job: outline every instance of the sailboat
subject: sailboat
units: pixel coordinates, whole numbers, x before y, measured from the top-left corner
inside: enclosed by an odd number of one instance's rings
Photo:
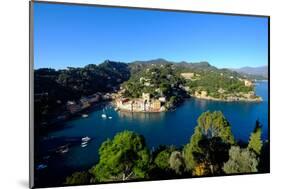
[[[103,110],[103,114],[100,116],[103,118],[107,118],[107,116],[104,112],[104,108]]]
[[[83,143],[84,142],[88,142],[91,138],[87,136],[85,137],[84,137],[81,139]]]
[[[82,116],[80,117],[87,118],[88,116],[88,114],[82,114]]]

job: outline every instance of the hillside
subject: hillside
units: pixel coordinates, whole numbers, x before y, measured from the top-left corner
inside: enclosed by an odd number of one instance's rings
[[[261,99],[254,94],[254,86],[251,80],[254,79],[247,75],[238,73],[238,72],[227,69],[218,69],[207,62],[189,63],[184,61],[180,62],[173,62],[162,59],[154,59],[156,60],[142,61],[136,61],[128,64],[131,71],[131,76],[128,82],[123,83],[124,97],[135,98],[141,98],[142,93],[149,93],[153,98],[165,97],[168,101],[172,98],[176,100],[178,96],[176,91],[185,90],[187,94],[199,98],[212,100],[233,101],[260,101]]]
[[[147,61],[136,61],[129,63],[118,62],[107,60],[98,65],[94,64],[89,64],[82,68],[78,68],[68,67],[67,69],[57,70],[46,68],[37,69],[34,72],[35,113],[37,114],[35,122],[45,122],[59,115],[57,113],[65,110],[65,104],[69,101],[77,101],[83,97],[92,95],[98,92],[105,93],[110,93],[118,91],[121,85],[124,90],[123,97],[132,98],[142,98],[143,93],[148,94],[152,100],[160,99],[165,102],[161,104],[167,108],[172,107],[177,104],[181,103],[185,97],[190,96],[206,99],[231,101],[235,100],[254,101],[262,100],[254,94],[254,90],[250,75],[241,74],[235,71],[227,69],[219,69],[206,62],[191,63],[187,62],[173,62],[163,59],[156,59]],[[250,72],[253,73],[261,73],[259,72]],[[155,101],[155,104],[159,102]]]

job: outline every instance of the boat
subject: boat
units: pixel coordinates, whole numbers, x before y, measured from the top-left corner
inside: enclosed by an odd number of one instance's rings
[[[86,144],[81,144],[82,149],[83,148],[87,146],[87,142]]]
[[[87,136],[85,138],[84,136],[81,140],[84,142],[88,142],[91,138]]]
[[[107,118],[112,119],[112,117],[110,116]]]
[[[106,118],[107,117],[106,114],[102,114],[101,116],[102,118]]]
[[[43,164],[39,164],[36,169],[39,170],[47,168],[47,165]]]
[[[65,149],[61,149],[59,152],[62,154],[67,153],[69,150],[69,148],[63,148]]]
[[[80,117],[86,118],[89,116],[86,114],[82,114],[82,116]]]
[[[64,146],[60,146],[56,151],[56,153],[60,153],[63,154],[68,152],[69,150],[68,145],[62,145]]]

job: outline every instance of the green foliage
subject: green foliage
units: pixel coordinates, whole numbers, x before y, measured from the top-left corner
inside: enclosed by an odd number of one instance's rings
[[[171,154],[174,149],[175,148],[167,148],[162,151],[161,151],[157,154],[155,160],[154,158],[154,163],[155,163],[157,167],[163,170],[168,170],[170,167],[169,163],[169,159]]]
[[[103,63],[97,66],[92,64],[88,65],[83,68],[69,68],[64,70],[60,70],[57,80],[57,83],[76,92],[77,92],[81,95],[88,95],[92,94],[96,92],[108,91],[112,90],[112,87],[116,86],[125,80],[129,79],[130,73],[127,64],[109,61],[108,60]]]
[[[204,167],[204,175],[218,175],[222,173],[222,169],[223,163],[227,161],[229,157],[228,152],[230,145],[226,143],[224,143],[220,137],[216,137],[208,138],[204,137],[199,141],[198,145],[201,150],[200,152],[194,152],[193,155],[196,160],[197,165],[200,165]]]
[[[253,152],[246,148],[244,149],[240,149],[240,147],[236,146],[232,146],[229,151],[229,160],[224,164],[223,168],[224,172],[228,174],[241,173],[251,173],[256,172],[259,170],[257,168],[258,164],[258,160],[256,156]]]
[[[170,158],[169,157],[169,162],[170,168],[176,172],[176,174],[181,175],[182,175],[185,169],[184,159],[183,158],[181,152],[177,151],[173,151],[175,152],[172,152]]]
[[[249,149],[254,151],[256,154],[260,155],[263,144],[262,145],[261,134],[261,126],[259,122],[260,121],[256,121],[256,125],[254,130],[250,137],[249,143],[248,146]]]
[[[185,146],[183,151],[184,153],[184,158],[187,170],[193,170],[196,165],[196,161],[193,155],[193,154],[197,152],[200,153],[201,151],[201,150],[198,145],[199,141],[201,140],[203,136],[199,129],[199,127],[196,127],[195,130],[194,134],[192,135],[189,143]]]
[[[152,98],[157,98],[161,96],[165,96],[169,102],[171,106],[182,101],[185,96],[186,98],[186,93],[182,87],[185,83],[184,79],[178,76],[173,69],[172,65],[168,64],[160,66],[154,66],[144,69],[142,69],[138,72],[133,75],[128,81],[123,83],[122,86],[125,90],[123,96],[131,98],[140,98],[142,95],[142,93],[150,93]]]
[[[235,143],[234,138],[231,132],[230,124],[229,123],[226,119],[221,112],[215,111],[216,112],[211,112],[207,111],[207,112],[202,113],[197,120],[198,124],[195,128],[194,134],[192,136],[190,140],[189,144],[186,145],[184,149],[184,156],[186,167],[189,171],[190,170],[194,169],[197,164],[202,162],[197,160],[194,156],[194,154],[206,154],[206,148],[202,148],[202,146],[199,146],[199,142],[204,139],[210,139],[215,138],[215,137],[220,139],[222,144],[229,145],[231,145]]]
[[[226,98],[226,96],[230,94],[232,95],[236,95],[240,96],[237,94],[241,92],[243,93],[247,93],[253,91],[253,86],[245,86],[243,81],[239,79],[245,78],[237,73],[228,70],[220,69],[222,70],[216,69],[214,69],[210,71],[204,70],[196,70],[191,72],[198,74],[196,75],[200,75],[193,80],[187,80],[186,82],[186,86],[189,86],[192,92],[199,91],[207,91],[209,96],[222,99]],[[223,89],[223,92],[219,92],[220,89]],[[186,72],[183,70],[181,70],[181,73]]]
[[[51,119],[53,119],[60,113],[65,111],[64,107],[63,105],[69,100],[77,100],[83,96],[90,95],[97,92],[108,92],[112,91],[123,82],[129,79],[130,75],[130,71],[127,64],[116,62],[106,61],[98,66],[93,64],[88,65],[83,68],[74,68],[68,67],[67,69],[59,70],[50,69],[46,68],[38,69],[34,71],[34,94],[35,122],[35,126],[36,126],[43,122],[51,122]],[[59,101],[62,103],[57,103]]]
[[[99,150],[100,159],[98,164],[89,171],[95,176],[97,181],[102,182],[107,181],[122,180],[139,179],[147,177],[147,173],[149,162],[149,153],[146,147],[145,142],[143,137],[134,133],[130,131],[123,131],[123,132],[116,134],[112,141],[109,139],[102,144]]]
[[[172,146],[160,146],[150,155],[146,146],[144,138],[142,136],[130,131],[121,132],[115,135],[113,139],[109,139],[103,142],[99,150],[100,159],[98,163],[89,170],[90,175],[85,172],[79,172],[75,173],[66,179],[66,184],[82,184],[92,182],[122,181],[144,179],[164,179],[184,177],[192,175],[195,176],[218,175],[240,173],[265,172],[269,172],[269,146],[267,141],[258,148],[254,147],[257,141],[260,141],[260,134],[258,134],[258,140],[254,140],[253,134],[247,148],[242,148],[236,145],[228,122],[221,112],[210,112],[208,111],[201,114],[198,118],[198,123],[191,138],[189,143],[180,151]],[[260,132],[261,127],[258,121],[257,121],[254,133]]]
[[[222,113],[223,112],[217,111],[215,111],[213,112],[208,111],[201,114],[197,121],[198,123],[198,127],[199,127],[202,134],[208,138],[216,137],[220,137],[224,143],[234,144],[234,138],[232,134],[230,125],[229,123]]]
[[[71,176],[67,177],[65,183],[67,185],[74,185],[89,184],[90,182],[90,177],[89,173],[85,172],[74,172]]]

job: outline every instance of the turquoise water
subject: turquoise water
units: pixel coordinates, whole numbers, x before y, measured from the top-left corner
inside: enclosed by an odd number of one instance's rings
[[[124,113],[115,111],[114,108],[109,105],[103,108],[90,112],[88,118],[78,118],[67,122],[63,129],[49,133],[49,136],[61,138],[64,137],[83,137],[88,136],[92,138],[87,147],[83,148],[78,144],[70,148],[69,152],[54,158],[49,161],[49,167],[45,171],[49,178],[55,180],[70,173],[67,172],[87,169],[89,168],[98,161],[98,149],[102,142],[108,138],[112,138],[117,133],[124,130],[130,130],[138,133],[144,135],[147,145],[151,148],[159,146],[161,144],[181,146],[189,142],[190,137],[193,133],[197,118],[203,112],[209,110],[213,111],[217,110],[221,110],[231,125],[231,129],[234,135],[236,140],[248,141],[250,133],[252,132],[257,118],[263,125],[262,136],[263,140],[268,139],[268,82],[261,82],[256,84],[256,93],[264,99],[261,103],[245,102],[221,102],[195,99],[193,98],[187,100],[174,111],[162,113]],[[104,113],[113,119],[104,119],[100,116]]]

